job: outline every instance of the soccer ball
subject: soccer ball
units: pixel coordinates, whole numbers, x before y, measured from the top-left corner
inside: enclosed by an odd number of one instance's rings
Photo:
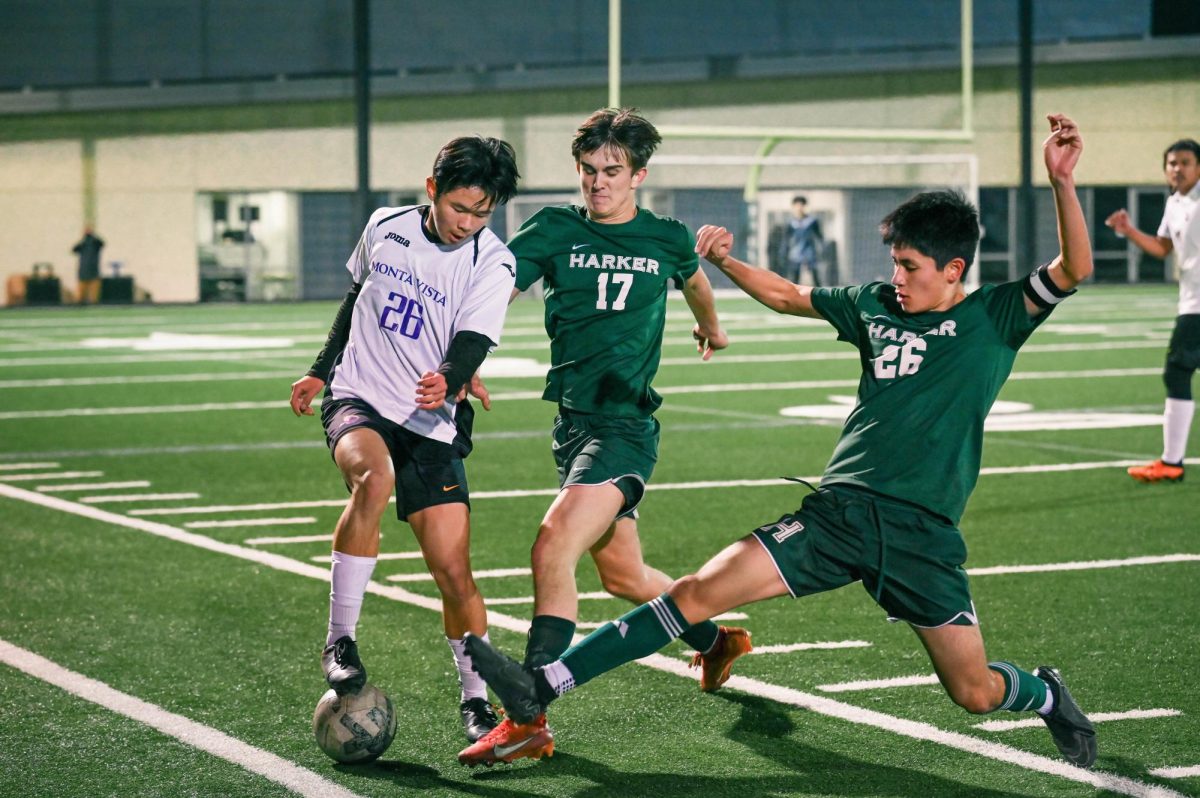
[[[339,763],[363,763],[376,759],[390,746],[397,729],[397,719],[391,699],[381,690],[368,682],[358,693],[339,695],[331,688],[320,699],[314,712],[312,725],[317,744],[326,755]]]

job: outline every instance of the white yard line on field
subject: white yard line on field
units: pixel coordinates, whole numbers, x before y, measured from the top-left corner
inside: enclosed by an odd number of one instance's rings
[[[104,683],[67,669],[41,656],[0,639],[0,661],[32,677],[57,687],[86,701],[150,727],[185,744],[237,765],[303,796],[314,798],[359,798],[356,794],[325,778],[286,759],[246,743],[222,732],[115,689]]]
[[[63,472],[51,472],[24,474],[0,474],[0,481],[7,482],[26,482],[42,480],[70,479],[100,477],[104,476],[104,471],[67,471]]]
[[[532,576],[531,568],[502,568],[494,569],[473,570],[472,575],[475,579],[488,578],[501,578],[519,576]],[[434,577],[426,571],[420,573],[398,574],[385,577],[388,582],[403,582],[407,583],[418,582],[429,582],[434,581]]]
[[[1130,796],[1170,798],[1184,798],[1178,792],[1114,774],[1085,770],[1062,761],[968,735],[944,730],[927,723],[907,720],[812,694],[735,675],[726,683],[726,687],[854,723],[869,726],[910,738],[929,741],[948,747]],[[0,483],[0,496],[151,534],[290,573],[328,582],[328,569],[272,553],[226,543],[164,524],[129,517]],[[439,613],[443,610],[440,599],[415,594],[397,586],[371,582],[367,589],[370,593]],[[646,666],[695,680],[686,662],[659,654],[655,654],[637,661]],[[523,634],[528,631],[528,622],[494,610],[489,613],[489,626]]]
[[[1149,771],[1150,775],[1165,778],[1187,778],[1200,777],[1200,765],[1192,766],[1166,767],[1153,769]]]
[[[849,640],[845,641],[838,641],[771,645],[755,645],[749,654],[753,655],[790,653],[798,651],[821,650],[832,650],[852,648],[872,647],[871,643],[866,641]]]
[[[185,523],[181,526],[189,529],[212,528],[229,528],[267,526],[276,526],[300,524],[311,524],[317,522],[315,517],[308,516],[306,517],[255,518],[251,519],[235,519],[220,521],[197,521]]]
[[[1087,716],[1091,722],[1096,723],[1124,720],[1146,719],[1178,716],[1182,714],[1179,710],[1162,708],[1145,710],[1139,709],[1121,712],[1107,712],[1095,713],[1089,712]],[[990,721],[974,724],[973,728],[991,732],[1002,732],[1022,728],[1040,727],[1044,724],[1039,717],[1027,717],[1016,720],[1000,720]]]
[[[55,462],[26,462],[22,463],[13,463],[0,465],[0,471],[16,471],[34,469],[46,469],[59,468],[61,463]]]
[[[815,689],[825,692],[846,692],[894,688],[899,687],[934,685],[940,684],[936,674],[870,680],[863,680],[832,684],[817,685]]]
[[[406,551],[404,552],[382,552],[377,555],[377,559],[381,561],[390,560],[423,559],[423,553],[419,551]],[[330,555],[322,555],[309,558],[312,562],[330,563],[332,559]],[[317,536],[321,540],[331,540],[332,535],[328,534],[323,536]]]
[[[251,538],[244,541],[246,545],[266,545],[323,542],[332,542],[332,533],[324,533],[326,534],[295,536],[275,536]]]
[[[85,504],[126,503],[149,501],[159,501],[193,499],[200,498],[200,494],[195,492],[177,492],[172,493],[122,494],[97,495],[80,497],[79,501]]]
[[[35,489],[41,492],[65,492],[85,490],[98,490],[144,488],[150,487],[150,481],[144,480],[101,483],[73,483],[62,485],[38,485]]]

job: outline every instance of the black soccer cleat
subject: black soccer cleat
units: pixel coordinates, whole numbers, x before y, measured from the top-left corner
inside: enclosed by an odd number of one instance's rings
[[[468,742],[475,743],[486,735],[499,724],[499,720],[492,706],[485,698],[477,697],[464,700],[460,705],[460,711],[461,717]]]
[[[322,651],[322,663],[327,683],[340,695],[359,692],[367,681],[367,673],[358,653],[356,642],[348,636],[342,636]]]
[[[483,639],[468,632],[464,636],[465,650],[472,660],[473,669],[485,680],[499,698],[511,719],[518,724],[529,724],[544,713],[544,707],[539,700],[533,675],[518,663],[496,649]]]
[[[1097,758],[1097,743],[1093,725],[1084,714],[1069,692],[1058,670],[1049,666],[1039,666],[1034,674],[1045,681],[1054,699],[1054,708],[1049,714],[1041,716],[1046,724],[1059,751],[1071,763],[1084,768],[1090,768]]]

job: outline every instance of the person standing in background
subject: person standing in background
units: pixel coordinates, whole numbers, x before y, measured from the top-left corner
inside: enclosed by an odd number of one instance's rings
[[[73,248],[73,252],[78,254],[78,290],[77,299],[80,304],[97,304],[100,297],[100,254],[105,242],[95,235],[92,225],[88,224],[84,229],[83,237]]]
[[[1179,297],[1178,312],[1169,345],[1163,373],[1166,395],[1163,419],[1163,448],[1162,457],[1146,465],[1130,467],[1127,471],[1134,480],[1145,483],[1182,481],[1184,474],[1184,457],[1195,408],[1191,385],[1193,373],[1200,365],[1200,213],[1200,143],[1192,139],[1181,139],[1168,146],[1163,156],[1163,168],[1167,183],[1172,192],[1167,201],[1162,220],[1154,236],[1135,228],[1126,209],[1119,209],[1106,219],[1106,225],[1151,256],[1164,259],[1173,251],[1177,253],[1179,276]]]

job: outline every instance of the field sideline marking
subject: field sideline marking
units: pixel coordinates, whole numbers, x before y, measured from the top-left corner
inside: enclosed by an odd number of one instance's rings
[[[1152,775],[1163,778],[1188,778],[1200,776],[1200,765],[1194,766],[1166,767],[1153,769],[1148,772]]]
[[[104,683],[67,669],[34,653],[0,639],[0,661],[35,678],[57,687],[77,697],[150,727],[185,744],[232,763],[285,787],[302,796],[348,798],[359,798],[356,794],[321,776],[288,760],[244,742],[222,732],[115,689]]]
[[[1155,785],[1149,785],[1120,775],[1085,770],[1065,762],[968,735],[944,730],[927,723],[907,720],[796,690],[735,675],[726,683],[731,688],[840,719],[908,737],[937,743],[948,747],[1130,796],[1168,798],[1184,798],[1180,793]],[[222,542],[164,524],[129,517],[0,483],[0,496],[140,531],[253,562],[282,571],[328,582],[328,570],[283,556]],[[412,593],[396,586],[370,582],[367,592],[440,613],[441,600]],[[651,668],[681,676],[694,682],[696,678],[684,661],[657,653],[637,661]],[[489,625],[521,634],[527,633],[529,623],[503,613],[489,611]]]
[[[1119,720],[1143,719],[1180,716],[1183,712],[1173,709],[1160,708],[1145,710],[1138,709],[1123,712],[1089,713],[1087,718],[1094,723],[1098,723]],[[1042,726],[1042,721],[1038,718],[1024,718],[1020,720],[1004,721],[991,721],[975,724],[974,728],[992,732],[1002,732],[1020,728]]]

